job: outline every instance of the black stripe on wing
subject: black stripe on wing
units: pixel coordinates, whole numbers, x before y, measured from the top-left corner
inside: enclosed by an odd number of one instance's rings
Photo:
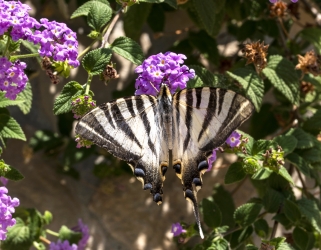
[[[193,102],[193,92],[191,91],[187,91],[186,96],[186,109],[185,124],[187,128],[187,131],[185,139],[184,138],[183,149],[185,151],[187,149],[189,142],[191,138],[191,132],[192,126],[191,128],[192,122],[192,118],[193,106],[192,108]]]

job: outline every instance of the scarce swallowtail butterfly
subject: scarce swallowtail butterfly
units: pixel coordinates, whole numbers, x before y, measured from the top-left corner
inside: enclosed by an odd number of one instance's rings
[[[202,174],[208,170],[208,159],[212,153],[212,150],[222,145],[231,133],[246,120],[250,117],[254,110],[252,103],[242,96],[231,91],[218,88],[207,87],[184,89],[171,95],[169,87],[162,83],[157,97],[150,95],[141,95],[118,99],[101,105],[86,114],[78,123],[76,127],[76,133],[106,150],[115,156],[127,162],[132,169],[134,174],[142,183],[144,191],[149,189],[154,201],[158,204],[162,204],[162,188],[167,169],[173,169],[181,180],[185,198],[192,202],[194,214],[199,228],[200,237],[204,237],[201,229],[199,211],[196,196],[197,191],[202,187]]]

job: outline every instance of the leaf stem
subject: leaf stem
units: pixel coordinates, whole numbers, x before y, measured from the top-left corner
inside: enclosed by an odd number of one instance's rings
[[[31,53],[33,54],[28,54],[18,55],[12,56],[11,55],[10,60],[14,60],[24,58],[36,57],[39,56],[39,53]]]
[[[60,235],[58,233],[53,231],[49,229],[46,229],[46,231],[47,233],[57,237]]]
[[[86,84],[85,95],[88,95],[90,90],[90,87],[92,79],[92,76],[89,72],[87,82]]]
[[[300,171],[298,170],[300,169],[295,168],[297,169],[297,173],[299,178],[302,185],[302,189],[303,193],[307,196],[305,197],[309,197],[311,196],[307,190],[307,188],[304,181]]]
[[[87,47],[79,54],[78,55],[77,59],[81,58],[84,54],[88,52],[94,44],[98,39],[96,39]]]
[[[271,234],[270,239],[271,240],[275,237],[277,229],[279,222],[275,220],[274,223]],[[280,214],[283,208],[283,203],[281,203],[276,214]]]
[[[44,242],[48,244],[48,246],[51,242],[49,240],[42,236],[40,236],[39,239]],[[48,230],[47,228],[46,232]],[[50,230],[49,229],[49,231],[50,231]]]
[[[239,230],[240,229],[242,228],[238,226],[234,228],[229,230],[221,235],[223,236],[224,237],[234,232]]]
[[[121,12],[121,10],[124,8],[120,8],[116,13],[116,14],[113,18],[109,25],[104,29],[103,34],[105,31],[105,33],[102,40],[101,48],[104,48],[107,43],[108,45],[108,40],[112,30],[113,30],[114,27],[120,16]]]

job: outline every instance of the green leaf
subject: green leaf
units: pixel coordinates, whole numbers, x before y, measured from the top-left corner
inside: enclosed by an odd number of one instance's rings
[[[73,243],[77,244],[80,239],[81,239],[82,235],[80,232],[76,232],[63,225],[60,229],[59,232],[59,239],[63,240],[61,241],[68,240],[71,246]]]
[[[107,1],[101,0],[102,1],[96,0],[94,1],[88,1],[86,2],[73,12],[73,13],[70,18],[72,19],[81,16],[87,16],[89,14],[90,10],[95,2],[98,2],[103,3],[108,6],[109,6],[109,2],[106,0]]]
[[[320,132],[321,128],[321,109],[318,109],[313,116],[306,120],[303,124],[303,129],[314,134],[318,134]]]
[[[283,211],[285,215],[290,221],[294,223],[298,222],[301,218],[301,213],[298,206],[293,202],[290,200],[285,200],[283,208]]]
[[[239,82],[239,83],[243,88],[247,97],[251,100],[255,107],[257,112],[259,112],[262,103],[264,92],[264,84],[262,80],[251,67],[247,67],[243,68],[239,68],[231,72],[228,71],[225,73],[233,79]]]
[[[214,87],[227,88],[227,85],[224,85],[224,84],[226,80],[223,75],[215,75],[210,72],[206,69],[202,67],[195,65],[191,65],[190,68],[195,70],[195,75],[194,79],[189,80],[187,84],[187,88],[206,87]]]
[[[304,175],[309,176],[310,176],[310,171],[308,163],[300,156],[299,155],[295,153],[292,153],[286,156],[286,160],[288,161],[297,167]]]
[[[52,222],[53,216],[51,212],[47,211],[45,211],[43,216],[42,217],[44,221],[45,224],[48,225]]]
[[[253,223],[257,218],[262,208],[262,204],[254,203],[246,203],[237,208],[234,213],[234,217],[235,221],[243,227],[245,227]]]
[[[253,245],[249,244],[245,246],[247,247],[244,249],[249,250],[260,250],[258,248]]]
[[[313,234],[307,232],[301,228],[297,227],[295,227],[295,228],[293,231],[292,237],[294,241],[296,247],[300,250],[308,250],[313,249],[315,240]]]
[[[291,245],[287,244],[289,243],[283,242],[281,243],[280,243],[276,249],[277,250],[293,250],[295,249],[291,247]]]
[[[294,185],[294,182],[291,176],[288,172],[286,168],[282,166],[281,166],[278,171],[278,174],[284,178],[290,183]]]
[[[253,174],[251,178],[255,180],[263,180],[268,178],[273,172],[273,170],[268,169],[270,168],[264,168],[264,167],[260,169],[255,173]]]
[[[23,179],[24,177],[18,170],[5,163],[3,160],[0,160],[0,176],[2,176],[8,179],[13,181],[17,181]]]
[[[267,140],[257,140],[254,144],[252,150],[252,155],[256,155],[260,156],[265,153],[267,153],[265,152],[271,148],[277,148],[277,144],[273,141]]]
[[[312,135],[306,132],[300,128],[296,128],[294,129],[290,129],[292,130],[288,131],[286,135],[290,135],[294,136],[297,140],[297,143],[296,148],[303,149],[312,148],[314,145]]]
[[[268,188],[265,193],[265,194],[262,199],[265,210],[270,213],[276,213],[279,209],[281,205],[284,198],[281,193],[273,189],[269,188]]]
[[[280,146],[282,147],[285,156],[292,152],[293,152],[297,145],[298,141],[294,136],[290,135],[281,135],[276,137],[272,140],[275,142]]]
[[[204,221],[208,227],[213,228],[219,227],[221,225],[222,219],[222,215],[220,210],[216,203],[215,203],[211,197],[209,198],[204,198],[202,201],[202,206],[201,204],[203,215]]]
[[[300,155],[307,163],[316,163],[321,162],[321,154],[320,150],[314,147],[314,148],[307,149],[303,150],[297,150],[296,153]]]
[[[267,238],[267,237],[269,233],[269,226],[266,220],[262,219],[258,219],[260,220],[255,221],[254,225],[254,229],[257,235],[258,235],[262,238]]]
[[[253,232],[253,228],[254,227],[250,226],[243,229],[236,231],[232,233],[230,241],[230,245],[232,249],[236,249],[240,244],[245,243],[246,240],[250,237]]]
[[[231,184],[239,181],[245,178],[246,174],[244,170],[243,169],[243,163],[241,162],[236,162],[232,164],[231,164],[225,176],[225,181],[224,179],[225,184]]]
[[[11,117],[8,111],[4,108],[0,108],[0,138],[20,139],[21,140],[26,141],[26,138],[20,126],[15,119]]]
[[[212,250],[227,250],[231,249],[229,247],[229,243],[226,239],[222,238],[220,238],[218,239],[213,241],[210,247],[206,247],[205,249]]]
[[[144,57],[143,52],[140,46],[133,40],[127,37],[117,37],[119,38],[115,39],[110,48],[116,53],[120,55],[135,64],[138,65],[142,64]]]
[[[302,200],[298,200],[298,206],[301,212],[311,224],[318,233],[321,233],[321,220],[320,211],[315,201],[304,198],[300,199]]]
[[[317,53],[320,54],[321,54],[321,30],[318,28],[315,27],[312,27],[303,29],[302,30],[298,35],[300,36],[305,40],[306,40],[314,45],[317,50]]]
[[[136,41],[138,41],[141,34],[141,30],[147,19],[151,10],[151,8],[152,4],[144,3],[139,3],[141,4],[136,4],[130,7],[127,12],[124,16],[124,28],[126,36]]]
[[[288,60],[286,58],[279,55],[274,55],[269,57],[268,63],[266,68],[262,71],[264,75],[268,78],[272,85],[279,91],[293,104],[298,104],[300,96],[299,89],[299,78],[298,74],[294,70],[294,65]]]
[[[219,54],[217,46],[216,40],[210,36],[203,30],[200,31],[196,33],[192,32],[189,33],[189,40],[191,44],[201,52],[201,54],[211,62],[216,65],[220,64],[219,63]]]
[[[24,250],[29,250],[32,245],[32,243],[33,239],[32,239],[29,227],[25,224],[21,218],[16,218],[16,224],[13,226],[8,228],[8,231],[6,240],[1,242],[1,249],[6,250],[11,250],[15,249]]]
[[[84,57],[82,61],[82,65],[87,72],[93,75],[97,75],[103,72],[103,71],[106,67],[106,66],[109,62],[112,55],[112,51],[108,48],[101,48],[90,51]]]
[[[287,229],[291,228],[293,226],[290,220],[286,217],[284,213],[279,213],[281,214],[277,214],[271,219],[275,220],[280,223]]]
[[[25,89],[20,93],[18,94],[17,99],[18,100],[22,100],[23,102],[18,104],[18,106],[23,113],[23,114],[27,114],[30,112],[32,105],[32,96],[33,98],[31,84],[28,82]]]
[[[17,105],[25,102],[24,101],[24,100],[16,98],[18,99],[14,100],[11,100],[5,97],[5,93],[1,91],[0,94],[0,108],[3,108],[9,106]]]
[[[112,16],[112,9],[107,5],[103,3],[96,1],[92,1],[91,7],[88,14],[87,21],[88,25],[96,31],[99,32],[103,26],[105,26]]]
[[[82,94],[84,91],[83,87],[77,82],[73,81],[71,81],[64,86],[61,93],[60,94],[55,100],[54,104],[54,108],[53,110],[55,115],[57,115],[71,111],[72,107],[71,105],[72,99],[73,98],[78,96]]]

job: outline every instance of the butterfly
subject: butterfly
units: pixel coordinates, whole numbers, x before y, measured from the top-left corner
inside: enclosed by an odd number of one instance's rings
[[[117,99],[99,106],[82,117],[76,126],[75,133],[105,149],[112,154],[128,163],[137,179],[141,181],[144,190],[149,190],[157,204],[162,204],[162,189],[166,171],[172,168],[181,180],[185,198],[193,203],[193,210],[199,230],[200,236],[204,238],[201,226],[197,199],[196,195],[203,185],[202,176],[208,169],[208,159],[214,149],[222,145],[232,132],[251,116],[254,111],[254,105],[244,97],[230,90],[208,87],[193,88],[181,90],[171,95],[169,87],[163,83],[157,96],[149,95],[140,95]]]

